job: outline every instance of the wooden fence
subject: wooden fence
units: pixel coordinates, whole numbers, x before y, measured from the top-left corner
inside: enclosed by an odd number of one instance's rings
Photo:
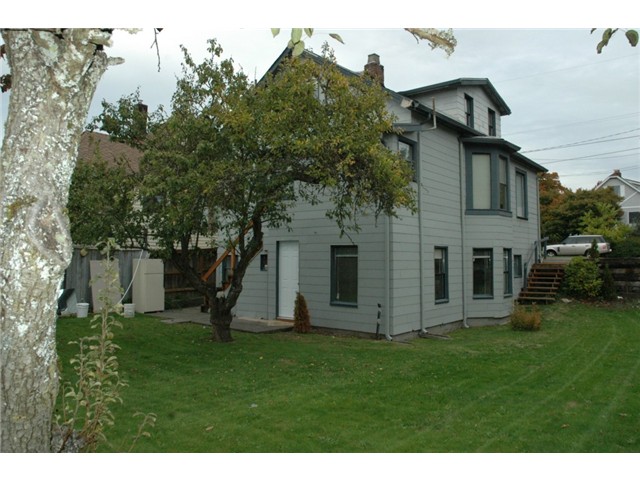
[[[608,266],[613,278],[617,293],[623,297],[640,297],[640,258],[606,258],[600,257],[600,267]]]

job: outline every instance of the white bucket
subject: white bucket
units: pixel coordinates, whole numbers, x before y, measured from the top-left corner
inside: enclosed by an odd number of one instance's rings
[[[88,315],[89,307],[89,303],[77,303],[77,318],[86,318]]]
[[[128,303],[123,305],[124,309],[124,317],[129,318],[131,318],[135,316],[135,304],[131,303]]]

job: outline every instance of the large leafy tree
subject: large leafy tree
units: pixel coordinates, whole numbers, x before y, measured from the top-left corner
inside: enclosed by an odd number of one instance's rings
[[[363,213],[394,215],[399,207],[414,208],[414,195],[409,183],[411,173],[406,162],[382,143],[383,135],[392,133],[392,118],[386,108],[386,93],[378,83],[366,77],[347,76],[340,72],[327,49],[322,57],[306,55],[285,59],[278,70],[253,85],[242,72],[236,71],[231,60],[220,60],[221,48],[213,39],[209,44],[209,57],[198,65],[184,49],[183,77],[178,81],[169,118],[153,128],[144,145],[142,195],[144,209],[163,256],[174,260],[185,272],[195,288],[210,298],[213,335],[217,341],[231,341],[231,312],[241,294],[244,275],[251,261],[261,250],[264,228],[285,226],[291,220],[290,207],[298,201],[327,202],[327,217],[332,218],[343,232],[357,228],[359,216]],[[215,236],[222,247],[233,246],[239,257],[226,293],[219,296],[215,284],[202,280],[186,261],[188,250],[201,235]]]
[[[606,225],[610,225],[609,219],[613,220],[621,218],[622,212],[620,205],[621,199],[610,187],[596,190],[584,189],[578,189],[574,191],[567,189],[560,195],[555,196],[553,201],[546,205],[543,210],[543,200],[546,196],[541,192],[541,217],[543,235],[548,236],[551,242],[559,242],[569,235],[582,233],[586,234],[601,233],[600,229],[594,232],[585,230],[591,227]]]

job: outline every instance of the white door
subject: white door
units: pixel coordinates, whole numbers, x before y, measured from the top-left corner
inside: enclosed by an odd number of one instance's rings
[[[294,319],[294,306],[297,292],[299,288],[299,245],[297,241],[278,242],[278,318]]]

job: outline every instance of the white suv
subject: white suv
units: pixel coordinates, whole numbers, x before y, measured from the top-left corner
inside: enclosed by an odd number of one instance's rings
[[[574,235],[568,237],[559,244],[547,245],[546,248],[546,252],[547,256],[552,256],[561,255],[565,256],[574,255],[586,255],[592,244],[594,239],[597,243],[598,250],[601,254],[610,253],[611,251],[610,244],[605,241],[604,237],[597,235]]]

